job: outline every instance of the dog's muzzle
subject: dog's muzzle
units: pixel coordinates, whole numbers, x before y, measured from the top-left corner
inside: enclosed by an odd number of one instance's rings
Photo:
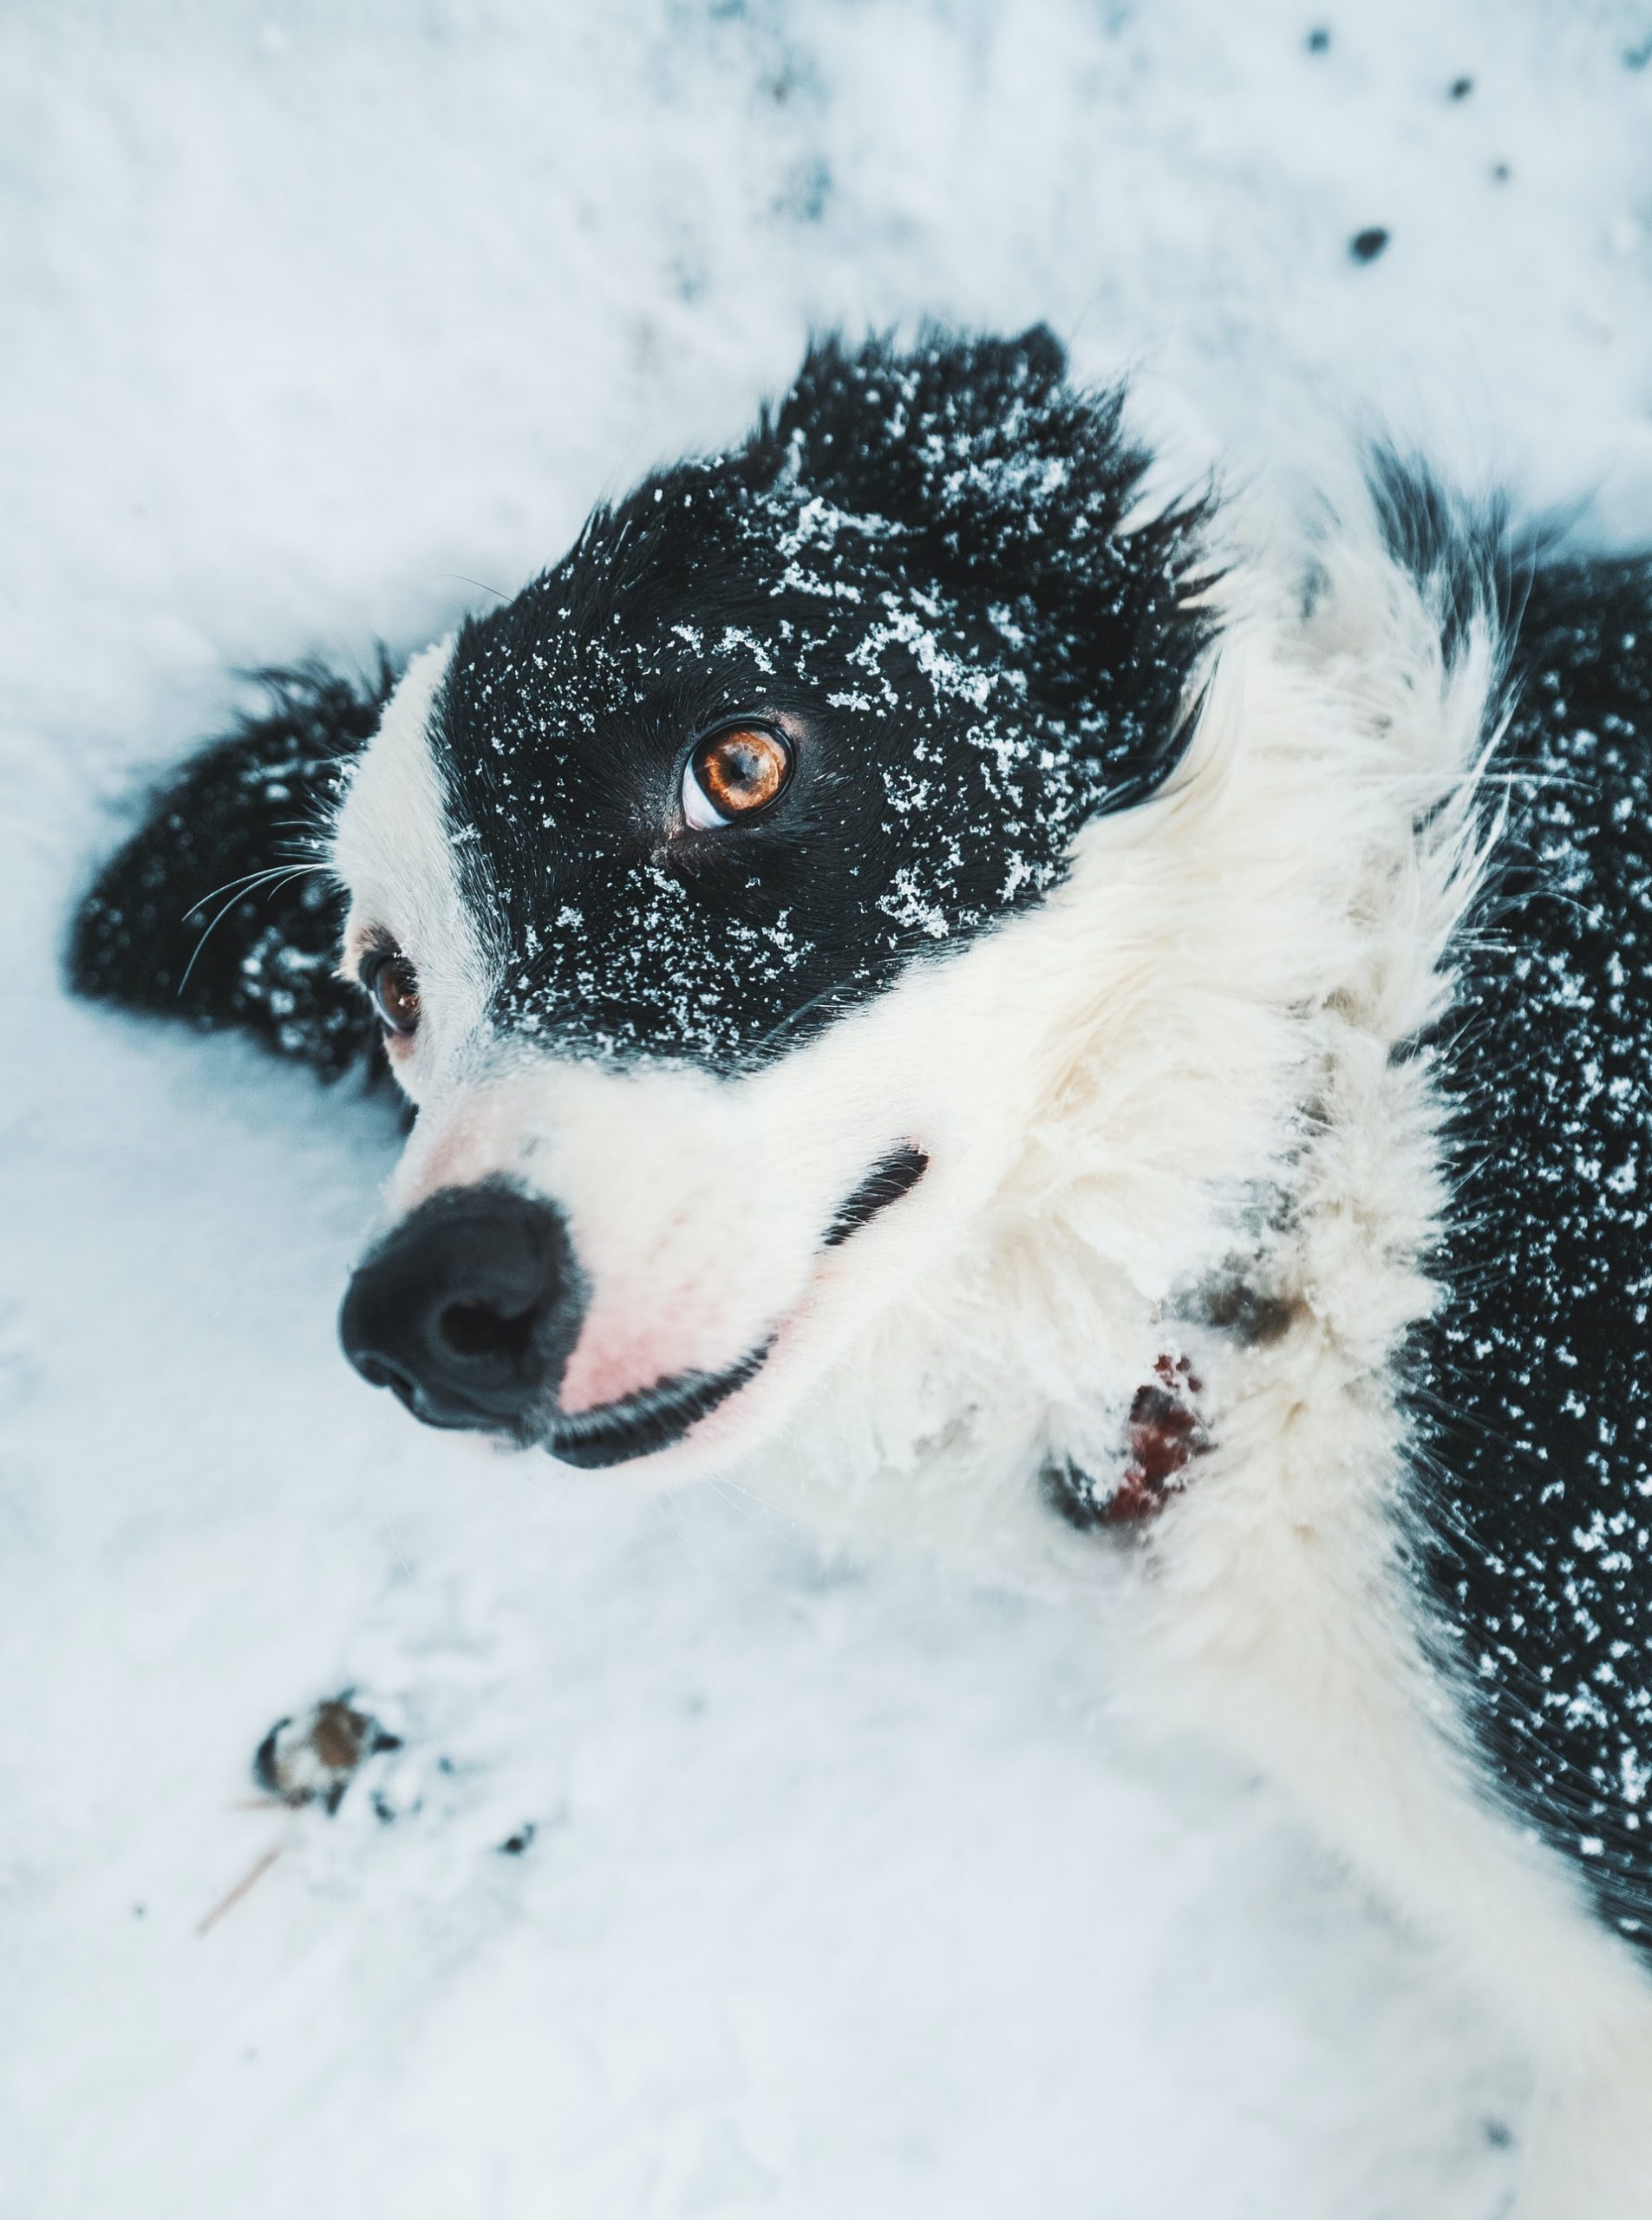
[[[678,1440],[755,1376],[774,1345],[773,1333],[722,1372],[687,1371],[585,1412],[564,1413],[556,1398],[583,1322],[589,1294],[561,1211],[501,1179],[437,1192],[419,1206],[367,1256],[350,1282],[340,1312],[339,1335],[349,1361],[370,1384],[391,1389],[413,1415],[433,1427],[495,1433],[543,1447],[564,1463],[589,1468],[613,1466],[656,1453]],[[885,1154],[843,1204],[822,1234],[822,1249],[836,1248],[916,1186],[928,1166],[926,1153],[908,1142]]]
[[[436,1427],[495,1431],[532,1439],[577,1340],[586,1297],[564,1218],[554,1207],[498,1181],[437,1192],[412,1212],[365,1258],[352,1277],[339,1315],[340,1338],[349,1361],[372,1384],[390,1388],[416,1418]]]
[[[560,1413],[555,1399],[582,1323],[587,1296],[563,1216],[555,1207],[499,1181],[439,1192],[417,1208],[368,1256],[352,1277],[342,1307],[338,1329],[345,1355],[369,1383],[390,1389],[415,1417],[436,1427],[493,1433],[544,1447],[562,1462],[589,1468],[621,1464],[669,1446],[753,1376],[767,1355],[767,1342],[722,1374],[686,1373],[590,1412]]]

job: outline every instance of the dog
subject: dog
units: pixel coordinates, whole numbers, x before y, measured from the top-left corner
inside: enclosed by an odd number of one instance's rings
[[[1248,500],[1164,498],[1118,391],[1080,390],[1041,327],[1017,336],[820,342],[744,444],[650,475],[515,597],[372,682],[278,673],[267,710],[186,767],[100,878],[75,920],[69,971],[85,994],[250,1033],[325,1076],[389,1068],[416,1116],[340,1321],[349,1361],[428,1425],[476,1431],[652,1485],[731,1471],[839,1536],[946,1553],[976,1573],[1087,1598],[1115,1639],[1127,1697],[1228,1743],[1286,1786],[1329,1844],[1466,1964],[1530,2054],[1535,2093],[1523,2136],[1520,2220],[1633,2220],[1652,2213],[1652,561],[1572,555],[1388,450],[1296,521]]]

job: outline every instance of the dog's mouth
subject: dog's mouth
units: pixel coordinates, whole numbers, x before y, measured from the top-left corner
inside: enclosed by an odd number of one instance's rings
[[[554,1413],[540,1445],[561,1462],[591,1470],[623,1463],[668,1448],[751,1380],[762,1367],[772,1346],[772,1340],[759,1346],[729,1369],[719,1374],[686,1373],[617,1401],[575,1414]]]
[[[881,1212],[913,1189],[926,1172],[930,1159],[926,1152],[910,1143],[903,1143],[879,1159],[838,1211],[824,1235],[822,1246],[829,1248],[840,1245]]]
[[[622,1464],[666,1449],[751,1381],[765,1364],[777,1337],[772,1335],[726,1370],[714,1374],[698,1371],[679,1374],[615,1401],[572,1414],[553,1410],[539,1445],[561,1462],[591,1470]],[[911,1144],[904,1144],[882,1157],[835,1213],[822,1239],[822,1248],[838,1247],[916,1186],[928,1167],[928,1154]]]

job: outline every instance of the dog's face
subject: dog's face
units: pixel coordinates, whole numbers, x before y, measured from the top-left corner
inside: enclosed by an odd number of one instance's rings
[[[1000,924],[1054,889],[1083,825],[1152,791],[1175,761],[1199,630],[1181,603],[1193,520],[1179,515],[1126,527],[1142,461],[1120,441],[1117,404],[1073,395],[1055,343],[1036,331],[1017,342],[813,354],[785,407],[737,453],[664,473],[593,520],[558,566],[410,668],[347,793],[334,849],[351,898],[344,963],[378,1006],[393,1065],[420,1115],[390,1198],[395,1223],[352,1283],[343,1325],[352,1361],[429,1422],[500,1431],[586,1466],[669,1455],[686,1470],[774,1426],[867,1319],[937,1269],[1012,1156],[1038,1031]]]

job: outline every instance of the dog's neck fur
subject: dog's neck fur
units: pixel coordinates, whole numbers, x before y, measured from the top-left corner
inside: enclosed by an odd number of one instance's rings
[[[1433,1296],[1424,1266],[1442,1197],[1430,1088],[1393,1053],[1438,1015],[1446,996],[1440,963],[1477,878],[1473,786],[1496,660],[1490,631],[1471,637],[1449,669],[1423,591],[1372,544],[1318,585],[1309,615],[1292,571],[1245,565],[1246,593],[1230,605],[1184,767],[1161,797],[1090,828],[1067,887],[997,937],[1015,943],[1014,994],[1037,1015],[1019,1147],[970,1244],[936,1289],[878,1317],[793,1429],[815,1515],[901,1528],[932,1537],[936,1522],[916,1504],[932,1462],[945,1466],[954,1540],[992,1577],[1023,1577],[1074,1548],[1055,1532],[1037,1481],[1053,1459],[1100,1476],[1121,1466],[1131,1401],[1166,1354],[1192,1358],[1218,1442],[1223,1397],[1257,1357],[1243,1345],[1299,1313],[1355,1376],[1375,1380]]]

